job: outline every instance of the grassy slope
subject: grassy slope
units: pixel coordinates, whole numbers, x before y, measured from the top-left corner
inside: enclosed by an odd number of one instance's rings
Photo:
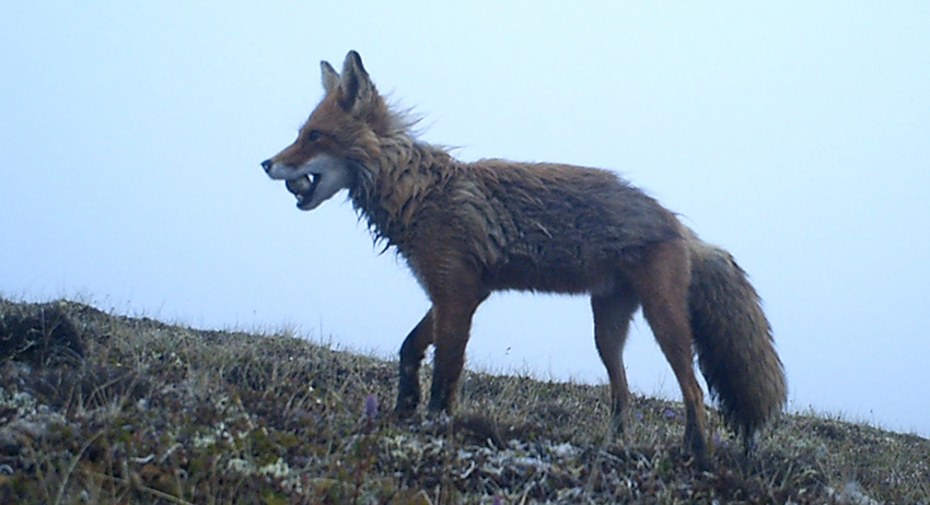
[[[727,503],[930,503],[930,440],[812,415],[786,415],[762,436],[748,461],[714,415],[709,422],[718,441],[713,472],[698,471],[678,447],[683,431],[681,404],[635,397],[625,441],[608,439],[605,387],[536,381],[530,378],[466,373],[456,419],[421,419],[403,423],[390,418],[396,376],[394,363],[334,350],[286,334],[266,335],[195,330],[150,320],[112,316],[78,303],[21,304],[0,299],[0,502],[5,503],[547,503]]]

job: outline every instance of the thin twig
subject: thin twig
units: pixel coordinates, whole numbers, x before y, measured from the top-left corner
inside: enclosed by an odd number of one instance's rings
[[[128,487],[134,488],[180,505],[194,505],[193,503],[139,483],[133,483],[128,479],[111,476],[87,470],[85,473],[91,476],[118,483]]]

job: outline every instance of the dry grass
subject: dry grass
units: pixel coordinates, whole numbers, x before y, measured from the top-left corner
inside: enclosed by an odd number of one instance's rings
[[[391,503],[395,504],[496,503],[930,503],[930,440],[812,415],[787,415],[763,435],[747,460],[713,413],[710,422],[717,444],[714,471],[698,471],[680,449],[683,426],[681,404],[646,398],[635,398],[625,441],[607,438],[606,388],[539,381],[530,378],[469,373],[464,380],[456,419],[391,420],[397,364],[335,350],[286,334],[267,335],[195,330],[150,320],[110,315],[77,303],[22,304],[0,299],[0,503],[207,503]]]

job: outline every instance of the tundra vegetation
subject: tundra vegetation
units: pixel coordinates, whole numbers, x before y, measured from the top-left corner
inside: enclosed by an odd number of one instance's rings
[[[383,503],[395,504],[510,503],[930,503],[930,440],[814,413],[786,414],[761,433],[748,457],[714,409],[707,410],[715,445],[711,470],[700,469],[681,447],[683,404],[635,395],[623,440],[610,436],[608,386],[544,381],[530,377],[465,371],[455,418],[417,416],[399,421],[391,416],[397,377],[397,361],[339,350],[286,330],[257,332],[200,330],[141,317],[117,316],[71,300],[37,304],[0,299],[0,503],[72,504]],[[430,370],[425,366],[419,379],[426,382]]]

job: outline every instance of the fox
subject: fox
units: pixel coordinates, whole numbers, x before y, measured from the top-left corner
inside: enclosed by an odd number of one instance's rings
[[[321,62],[324,96],[299,131],[296,141],[260,164],[270,179],[284,182],[300,210],[311,211],[343,189],[376,241],[396,249],[428,296],[432,306],[405,338],[399,350],[399,374],[395,412],[401,418],[414,414],[422,398],[417,374],[430,344],[434,349],[428,412],[451,413],[475,310],[492,292],[508,290],[590,295],[596,349],[609,377],[611,425],[621,435],[630,400],[622,353],[632,316],[640,308],[680,386],[686,414],[683,446],[697,459],[705,462],[711,450],[705,429],[704,394],[694,372],[694,355],[727,424],[749,445],[754,435],[781,412],[787,396],[785,375],[759,295],[728,251],[704,242],[672,212],[611,170],[552,163],[524,163],[499,159],[459,162],[447,149],[418,140],[410,113],[389,105],[373,83],[357,51],[348,52],[340,74],[326,60]]]

